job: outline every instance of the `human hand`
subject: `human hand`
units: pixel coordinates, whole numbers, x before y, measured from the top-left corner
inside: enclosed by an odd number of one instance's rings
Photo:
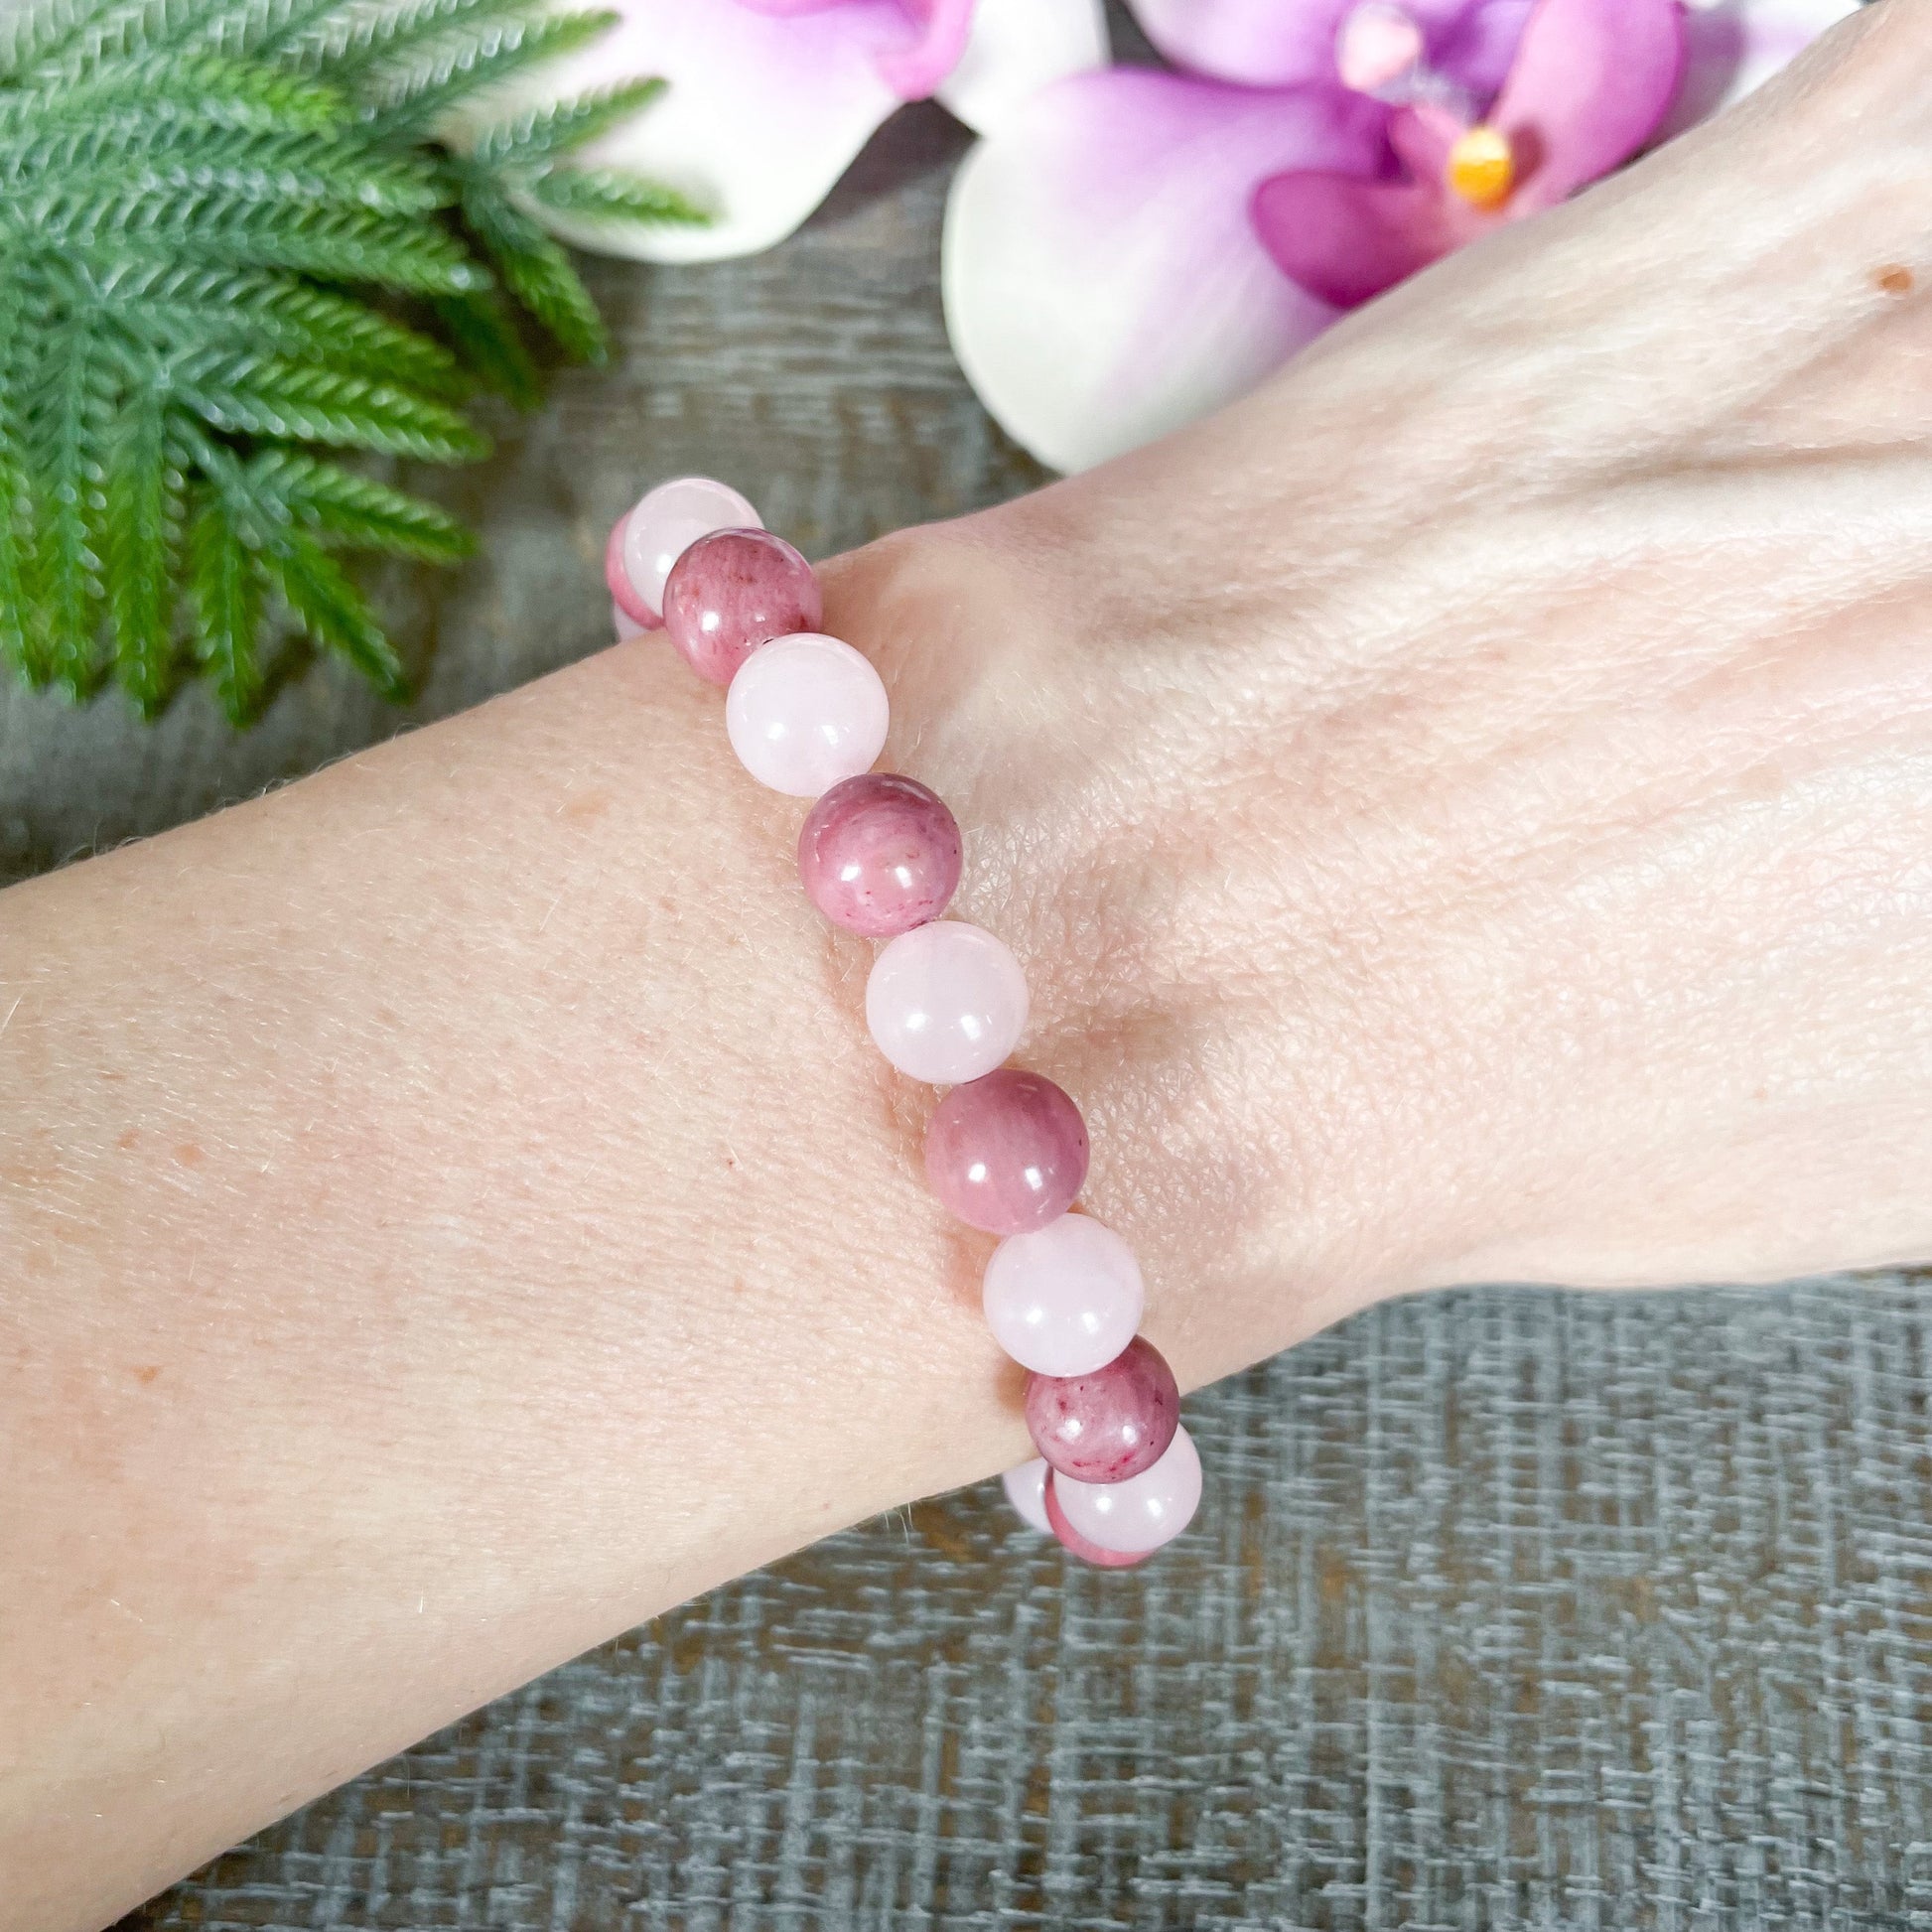
[[[1078,1094],[1095,1130],[1090,1205],[1131,1232],[1150,1268],[1150,1330],[1194,1382],[1225,1372],[1379,1295],[1453,1281],[1536,1278],[1586,1285],[1767,1278],[1931,1255],[1932,1078],[1932,684],[1926,195],[1932,7],[1885,0],[1739,110],[1538,222],[1506,230],[1347,322],[1245,404],[1136,457],[962,523],[890,540],[835,569],[832,620],[895,671],[900,728],[887,755],[951,797],[972,843],[961,911],[1008,936],[1030,969],[1036,1017],[1023,1055]]]

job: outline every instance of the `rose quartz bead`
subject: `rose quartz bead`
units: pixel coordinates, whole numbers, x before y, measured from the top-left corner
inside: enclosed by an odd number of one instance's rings
[[[733,679],[725,704],[729,740],[743,763],[759,782],[788,795],[816,798],[837,782],[866,770],[881,754],[890,724],[889,700],[883,682],[869,661],[848,643],[820,633],[803,632],[772,639],[746,659]]]
[[[1071,1531],[1100,1549],[1123,1554],[1145,1554],[1161,1547],[1183,1531],[1197,1510],[1203,1482],[1199,1455],[1184,1428],[1177,1428],[1166,1452],[1149,1468],[1125,1481],[1092,1484],[1054,1473],[1050,1491]]]
[[[612,609],[615,633],[619,641],[625,641],[648,632],[651,626],[636,621],[621,605],[614,601]]]
[[[919,926],[894,939],[881,951],[869,977],[866,996],[866,1019],[876,1044],[893,1065],[912,1078],[936,1085],[971,1081],[997,1067],[1015,1047],[1027,1022],[1029,999],[1024,974],[1012,952],[992,934],[966,922],[943,920]],[[766,653],[760,652],[751,662],[755,667]]]
[[[911,779],[892,773],[866,773],[836,784],[815,803],[803,826],[797,851],[801,882],[816,907],[834,923],[868,937],[892,937],[931,920],[944,910],[959,882],[962,853],[960,832],[951,812],[933,791]]]
[[[1050,1533],[1050,1527],[1045,1513],[1044,1496],[1048,1467],[1043,1458],[1035,1458],[1005,1472],[1002,1480],[1008,1499],[1018,1515],[1032,1528],[1041,1533]]]
[[[660,621],[643,603],[625,571],[623,556],[624,535],[631,512],[626,510],[613,525],[607,541],[604,562],[606,580],[613,599],[615,612],[623,620],[617,627],[621,639],[657,627]]]
[[[1030,1376],[1025,1413],[1035,1445],[1056,1472],[1086,1483],[1114,1484],[1140,1474],[1162,1457],[1178,1427],[1178,1392],[1175,1378],[1162,1354],[1139,1335],[1114,1360],[1085,1375],[1066,1377]]]
[[[665,581],[662,601],[663,622],[673,644],[693,670],[715,686],[728,686],[743,661],[762,642],[791,632],[818,632],[822,620],[822,598],[815,575],[802,555],[782,539],[760,529],[723,529],[698,537],[674,562]]]
[[[1076,1531],[1066,1517],[1062,1503],[1055,1493],[1056,1478],[1049,1474],[1043,1487],[1042,1508],[1048,1529],[1070,1554],[1095,1567],[1108,1569],[1133,1567],[1147,1560],[1152,1552],[1128,1553],[1107,1550],[1091,1542]]]
[[[1083,1376],[1112,1362],[1132,1341],[1143,1311],[1145,1286],[1131,1247],[1118,1235],[1089,1216],[1068,1213],[1037,1232],[1015,1236],[1001,1243],[988,1264],[983,1281],[983,1308],[994,1337],[1009,1355],[1036,1374],[1055,1377]]]
[[[1037,1230],[1064,1213],[1076,1198],[1088,1173],[1089,1140],[1079,1109],[1060,1087],[1035,1072],[1002,1068],[947,1093],[933,1113],[925,1138],[925,1171],[934,1195],[961,1220],[989,1232],[1008,1236]]]
[[[700,537],[720,528],[761,528],[761,519],[748,499],[728,485],[710,479],[686,478],[664,483],[646,493],[621,522],[621,579],[628,583],[641,610],[632,609],[642,621],[659,622],[666,577],[682,552]]]

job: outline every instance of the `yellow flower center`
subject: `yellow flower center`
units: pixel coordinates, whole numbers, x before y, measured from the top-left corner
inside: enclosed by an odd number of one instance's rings
[[[1466,130],[1453,142],[1447,164],[1447,182],[1451,191],[1472,207],[1486,211],[1496,209],[1507,200],[1515,184],[1515,165],[1507,135],[1501,129],[1480,123]]]

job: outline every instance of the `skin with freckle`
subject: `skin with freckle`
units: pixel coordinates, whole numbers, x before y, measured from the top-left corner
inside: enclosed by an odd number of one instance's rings
[[[886,764],[930,786],[957,815],[969,860],[949,915],[996,932],[1026,969],[1033,1013],[1016,1058],[1077,1098],[1094,1151],[1079,1204],[1131,1242],[1146,1280],[1146,1333],[1188,1390],[1383,1297],[1455,1281],[1545,1278],[1591,1285],[1768,1277],[1932,1255],[1932,315],[1873,278],[1919,257],[1932,208],[1932,0],[1882,0],[1748,103],[1551,214],[1510,226],[1349,319],[1241,405],[1136,456],[988,514],[896,536],[824,568],[825,623],[878,667],[894,702]],[[820,919],[793,871],[804,805],[752,784],[721,737],[720,699],[648,637],[217,817],[9,892],[0,932],[0,1862],[13,1918],[42,1932],[97,1926],[266,1820],[573,1653],[828,1530],[1024,1459],[1023,1383],[978,1312],[990,1238],[947,1217],[920,1176],[932,1092],[882,1067],[863,1025],[869,947]]]

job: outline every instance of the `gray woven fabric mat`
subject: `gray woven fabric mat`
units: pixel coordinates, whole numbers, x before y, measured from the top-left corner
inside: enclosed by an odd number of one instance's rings
[[[1925,1448],[1930,1297],[1890,1280],[1626,1299],[1474,1291],[1378,1311],[1189,1405],[1213,1481],[1202,1524],[1148,1572],[1098,1578],[1019,1529],[987,1488],[850,1533],[551,1675],[272,1829],[125,1922],[127,1926],[790,1932],[888,1928],[1932,1927],[1931,1468]],[[962,139],[934,109],[902,115],[804,235],[757,261],[663,274],[600,265],[592,279],[622,345],[616,369],[560,377],[550,405],[478,470],[424,482],[481,523],[485,554],[457,581],[398,574],[387,587],[400,634],[429,657],[423,704],[398,717],[329,667],[285,691],[257,731],[234,740],[196,695],[144,732],[109,701],[86,712],[0,688],[0,877],[172,823],[597,648],[610,634],[597,563],[610,520],[649,478],[696,469],[735,478],[813,555],[1012,493],[1038,476],[985,421],[946,350],[933,277],[943,179]]]

